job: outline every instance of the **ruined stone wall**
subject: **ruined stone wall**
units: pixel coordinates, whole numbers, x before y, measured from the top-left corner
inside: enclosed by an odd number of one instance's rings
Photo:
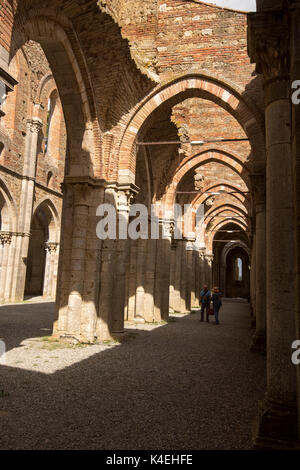
[[[10,73],[17,78],[18,82],[13,91],[9,93],[3,108],[5,114],[0,120],[0,142],[4,141],[4,147],[1,153],[0,170],[0,176],[15,204],[17,214],[19,210],[22,187],[22,177],[25,171],[24,164],[26,140],[28,136],[27,120],[38,117],[42,122],[42,127],[39,131],[35,172],[36,182],[34,200],[34,204],[49,197],[60,215],[62,206],[61,186],[64,176],[66,149],[66,129],[60,99],[57,93],[56,115],[52,129],[53,146],[55,150],[51,156],[45,150],[45,138],[47,130],[48,102],[51,93],[56,92],[56,85],[51,73],[49,65],[41,46],[37,42],[29,41],[18,52],[9,67]],[[51,184],[47,181],[52,173]]]

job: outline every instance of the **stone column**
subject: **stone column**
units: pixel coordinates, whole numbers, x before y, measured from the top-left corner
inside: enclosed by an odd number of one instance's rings
[[[130,247],[128,238],[124,239],[118,237],[116,243],[116,262],[114,270],[114,278],[113,301],[111,331],[113,335],[118,335],[124,333],[124,317],[126,290],[126,274],[129,258]],[[137,187],[127,186],[127,185],[122,188],[118,188],[117,204],[118,222],[118,228],[122,223],[125,229],[128,226],[130,206],[131,200],[137,191]]]
[[[55,299],[56,287],[56,278],[55,278],[57,263],[57,259],[58,249],[57,251],[58,243],[56,242],[51,242],[49,241],[45,243],[46,259],[44,281],[43,296],[47,298]]]
[[[134,321],[135,317],[135,306],[136,284],[137,257],[137,250],[138,240],[129,240],[130,251],[129,252],[129,258],[126,275],[126,299],[127,305],[124,307],[127,313],[126,320],[130,321]]]
[[[71,244],[70,274],[68,302],[67,323],[67,335],[75,338],[81,341],[81,329],[83,327],[81,320],[85,274],[86,244],[88,216],[92,188],[87,184],[78,183],[71,186],[74,194],[73,207],[73,230]]]
[[[207,251],[205,255],[206,267],[206,281],[210,290],[213,288],[212,283],[213,283],[212,270],[213,263],[213,259],[214,257],[212,252]]]
[[[180,265],[180,306],[179,310],[182,314],[183,313],[187,312],[187,307],[188,309],[187,302],[187,259],[186,244],[186,240],[184,239],[179,241],[180,251],[181,264]]]
[[[103,241],[101,257],[100,291],[99,304],[99,316],[97,324],[97,336],[100,341],[107,340],[118,336],[124,332],[124,324],[125,302],[126,296],[131,297],[130,284],[130,278],[126,283],[126,277],[128,273],[128,268],[130,247],[127,235],[128,223],[131,197],[137,192],[137,188],[133,185],[110,185],[105,192],[105,202],[110,204],[116,208],[118,218],[116,239],[107,239]],[[125,229],[124,239],[119,237],[119,232],[120,224]],[[131,319],[129,305],[127,305],[128,319]],[[126,285],[129,290],[129,294],[126,293]],[[131,256],[133,252],[131,249]]]
[[[34,190],[36,166],[38,137],[42,126],[42,121],[36,117],[27,121],[25,147],[24,159],[23,176],[21,188],[18,222],[18,231],[17,236],[14,262],[15,266],[13,277],[11,296],[12,300],[20,301],[23,300],[25,286],[26,272],[27,266],[26,264],[28,253],[30,232],[33,206]]]
[[[206,268],[205,251],[206,249],[202,247],[199,252],[199,259],[200,277],[200,293],[203,288],[204,284],[207,282],[206,279]],[[199,296],[200,298],[200,294],[199,292]]]
[[[154,301],[155,279],[156,260],[157,240],[148,239],[146,245],[144,276],[144,317],[146,321],[154,321]]]
[[[187,238],[186,247],[186,261],[187,267],[186,265],[187,298],[187,311],[190,311],[192,306],[195,306],[195,279],[194,252],[195,234],[190,233]]]
[[[170,270],[170,287],[169,294],[170,298],[169,303],[169,311],[173,313],[175,311],[174,307],[175,303],[174,301],[175,297],[174,298],[175,292],[175,283],[176,263],[176,245],[175,240],[172,240],[171,245],[171,249]]]
[[[62,218],[61,244],[58,275],[58,286],[56,300],[56,312],[53,331],[54,336],[70,341],[76,341],[90,343],[95,341],[98,306],[99,289],[100,255],[101,242],[96,235],[96,209],[98,202],[102,202],[103,187],[88,177],[82,180],[78,177],[67,177],[63,187],[64,199]]]
[[[199,291],[200,287],[199,280],[199,250],[195,244],[194,242],[193,246],[193,250],[192,277],[193,286],[192,284],[191,301],[191,308],[199,308]]]
[[[295,264],[293,182],[293,174],[291,144],[291,90],[289,80],[289,61],[290,27],[286,19],[286,10],[276,13],[268,14],[258,13],[250,16],[249,45],[250,58],[257,64],[257,72],[263,73],[266,105],[266,137],[267,157],[266,180],[266,242],[267,251],[266,262],[267,296],[267,391],[264,402],[260,406],[255,441],[257,447],[279,448],[290,447],[297,441],[297,415],[296,406],[297,396],[295,367],[291,360],[291,345],[295,338]]]
[[[156,260],[155,283],[154,308],[154,315],[155,321],[167,320],[169,316],[169,299],[170,277],[171,242],[174,224],[170,220],[160,219],[159,221],[160,231],[160,239],[157,240]]]
[[[194,292],[192,292],[192,296],[191,303],[192,307],[199,308],[200,290],[200,255],[199,248],[194,243],[193,258],[194,282]]]
[[[266,347],[266,203],[265,176],[262,174],[251,174],[251,184],[255,202],[255,213],[256,217],[255,222],[255,287],[255,302],[256,330],[251,349],[260,352],[265,353]]]
[[[10,299],[7,296],[7,281],[8,277],[11,281],[11,276],[8,276],[9,260],[9,255],[11,250],[12,234],[9,232],[0,231],[1,253],[1,266],[0,289],[0,302],[2,303]]]

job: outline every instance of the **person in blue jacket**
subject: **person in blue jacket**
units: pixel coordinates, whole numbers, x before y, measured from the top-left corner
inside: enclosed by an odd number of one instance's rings
[[[209,290],[207,285],[204,285],[204,286],[201,292],[200,292],[201,312],[201,317],[200,321],[203,321],[204,319],[204,312],[206,309],[206,321],[209,322],[209,310],[211,298],[211,293]]]
[[[213,293],[211,299],[213,303],[213,306],[215,318],[215,324],[218,325],[219,323],[219,311],[222,305],[221,294],[218,287],[214,287],[213,289]]]

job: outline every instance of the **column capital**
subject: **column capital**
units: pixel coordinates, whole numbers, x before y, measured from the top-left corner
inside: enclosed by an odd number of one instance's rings
[[[12,234],[11,232],[1,231],[0,234],[0,240],[2,245],[6,244],[10,244],[12,240]]]
[[[248,15],[248,53],[252,63],[256,63],[256,72],[263,75],[266,82],[280,79],[287,80],[289,76],[289,71],[290,61],[289,56],[290,34],[288,11],[282,10],[278,11],[253,13]]]
[[[74,197],[74,205],[78,205],[89,206],[91,202],[91,195],[93,187],[86,183],[77,183],[73,185],[72,184],[72,188]]]
[[[59,244],[56,242],[46,242],[44,245],[46,251],[50,253],[55,252],[56,252],[57,248]]]
[[[162,227],[162,230],[163,238],[168,238],[172,237],[174,230],[174,220],[169,219],[159,218],[159,223]]]
[[[40,118],[34,117],[36,118],[29,119],[27,120],[27,124],[29,128],[30,132],[35,133],[39,133],[39,132],[42,128],[43,124]]]
[[[120,184],[116,186],[117,196],[117,208],[119,212],[122,211],[129,212],[131,203],[132,203],[133,198],[137,195],[139,191],[138,187],[132,184]]]
[[[211,268],[213,260],[214,259],[214,255],[211,253],[206,253],[205,256],[205,258]]]

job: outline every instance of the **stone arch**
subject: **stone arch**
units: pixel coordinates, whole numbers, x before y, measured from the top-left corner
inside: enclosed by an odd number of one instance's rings
[[[230,223],[238,225],[246,234],[248,226],[245,220],[240,218],[242,213],[240,208],[236,207],[234,209],[232,208],[224,209],[226,208],[221,208],[221,212],[227,210],[232,213],[232,217],[230,214],[230,219],[225,219],[218,221],[212,223],[211,227],[207,231],[205,226],[206,244],[208,249],[212,251],[214,238],[217,232],[224,226]]]
[[[54,203],[48,198],[46,198],[38,203],[33,212],[31,226],[31,234],[29,244],[27,262],[26,277],[24,295],[41,295],[52,298],[55,294],[58,256],[59,227],[58,220],[58,213]]]
[[[222,261],[221,270],[221,274],[227,297],[245,297],[249,299],[250,295],[250,256],[249,249],[242,243],[237,242],[226,248],[225,264]],[[242,268],[241,278],[236,276],[237,264],[238,266],[237,260],[240,260],[240,268]]]
[[[210,193],[224,191],[224,196],[229,195],[237,199],[237,201],[243,204],[245,201],[249,202],[249,197],[244,194],[246,193],[236,186],[225,181],[220,181],[220,182],[208,185],[204,187],[202,192],[196,195],[191,204],[194,209],[199,205],[205,203],[206,200],[210,198],[212,194],[208,194]],[[239,196],[244,197],[244,202],[238,197]],[[225,191],[225,187],[232,191],[232,193],[229,191]]]
[[[47,94],[51,93],[56,87],[55,81],[52,73],[49,73],[42,78],[39,84],[38,91],[37,89],[36,96],[37,102],[40,103],[42,99],[42,96],[46,88],[47,90]],[[49,87],[49,91],[48,89]]]
[[[235,241],[237,242],[228,242],[222,249],[221,256],[220,258],[218,267],[220,279],[220,283],[222,291],[225,292],[226,290],[226,278],[227,256],[233,248],[240,247],[244,249],[248,255],[250,260],[250,251],[248,247],[245,242],[239,241]]]
[[[241,177],[242,181],[247,185],[247,181],[245,177],[241,176],[245,168],[243,162],[238,162],[233,156],[226,152],[218,150],[206,150],[191,157],[182,164],[181,164],[173,178],[172,184],[168,188],[165,197],[165,202],[168,207],[171,207],[175,203],[177,187],[183,177],[191,170],[202,164],[213,162],[217,162],[223,164],[227,166]]]
[[[59,228],[60,224],[58,211],[53,201],[49,197],[45,197],[34,207],[32,220],[39,210],[43,210],[47,212],[49,223],[49,240],[53,241],[58,243],[59,239]]]
[[[44,16],[42,12],[34,12],[30,10],[27,14],[23,11],[16,15],[14,25],[12,37],[11,60],[22,45],[31,40],[38,42],[42,47],[51,68],[57,86],[63,109],[67,131],[70,160],[69,171],[70,175],[77,175],[92,176],[99,171],[99,155],[95,154],[94,135],[94,129],[95,113],[93,100],[91,100],[86,86],[87,72],[82,69],[82,63],[78,62],[75,50],[80,49],[74,36],[71,41],[72,31],[62,26],[59,22],[52,18]]]
[[[176,80],[167,84],[159,90],[153,95],[137,110],[127,126],[120,145],[119,182],[134,183],[136,152],[135,143],[139,132],[146,121],[156,108],[175,97],[177,97],[180,102],[187,98],[199,96],[210,100],[218,104],[237,119],[249,139],[254,158],[261,159],[261,155],[265,155],[265,145],[264,132],[256,117],[242,96],[226,84],[206,76],[200,75],[189,75]]]

